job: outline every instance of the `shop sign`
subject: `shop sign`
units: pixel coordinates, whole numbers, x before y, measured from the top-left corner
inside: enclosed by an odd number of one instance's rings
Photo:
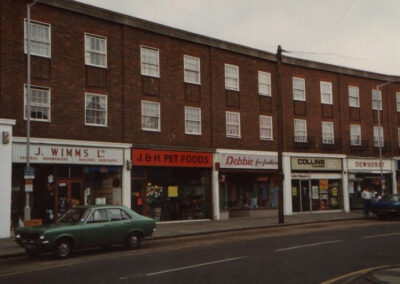
[[[205,167],[207,168],[212,167],[212,153],[192,152],[166,151],[159,150],[141,149],[134,149],[132,152],[132,159],[133,165],[140,166],[156,166],[179,167]]]
[[[299,157],[292,157],[291,160],[292,170],[321,170],[334,171],[338,171],[342,170],[342,160],[338,158],[319,158]]]
[[[306,173],[292,173],[291,176],[292,179],[299,179],[306,180],[310,179],[310,174]]]
[[[218,156],[218,160],[220,163],[220,167],[223,168],[249,169],[278,169],[278,157],[276,156],[257,155],[249,154],[237,154],[220,153]]]
[[[46,145],[30,145],[30,159],[31,163],[48,164],[79,164],[102,165],[123,165],[123,149],[117,149],[102,148],[88,147],[66,146]],[[13,163],[26,163],[26,145],[14,143],[13,146]]]
[[[378,160],[366,159],[348,159],[348,169],[351,170],[359,170],[363,171],[372,170],[380,170],[381,168],[386,171],[391,171],[391,161],[389,160],[382,160],[382,163]]]

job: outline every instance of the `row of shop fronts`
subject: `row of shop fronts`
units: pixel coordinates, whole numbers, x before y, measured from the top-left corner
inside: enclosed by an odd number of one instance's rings
[[[16,227],[24,215],[25,201],[25,190],[31,190],[29,203],[32,218],[45,219],[49,208],[56,218],[72,206],[88,204],[106,204],[125,205],[140,213],[162,221],[232,218],[236,216],[258,216],[275,214],[278,206],[278,180],[277,169],[278,161],[276,152],[246,151],[219,149],[215,151],[183,151],[156,149],[137,149],[128,144],[108,143],[44,139],[31,139],[31,165],[34,169],[34,177],[32,186],[26,186],[26,142],[24,138],[14,137],[11,142],[12,146],[11,207],[11,227]],[[368,186],[380,192],[380,160],[332,155],[319,156],[302,153],[284,153],[283,158],[284,186],[284,214],[289,215],[299,212],[326,212],[334,210],[346,211],[362,209],[361,192],[363,187]],[[398,167],[396,159],[382,159],[382,169],[387,192],[397,192],[397,172]]]

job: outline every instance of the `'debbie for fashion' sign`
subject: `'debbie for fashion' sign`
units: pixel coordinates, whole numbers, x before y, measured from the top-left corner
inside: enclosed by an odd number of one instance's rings
[[[278,169],[278,157],[274,156],[246,154],[238,154],[222,153],[218,155],[218,159],[221,168],[226,168],[247,169]]]
[[[132,161],[133,165],[146,166],[158,166],[181,167],[212,167],[212,153],[194,152],[170,151],[157,150],[145,149],[134,149],[132,152]]]
[[[32,163],[63,164],[79,164],[102,165],[123,165],[123,150],[121,149],[89,147],[67,146],[47,145],[30,145],[30,160]],[[14,143],[13,146],[13,163],[26,163],[26,145]]]

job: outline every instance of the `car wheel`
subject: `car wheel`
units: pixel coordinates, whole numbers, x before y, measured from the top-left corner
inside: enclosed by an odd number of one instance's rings
[[[127,239],[127,243],[126,244],[128,249],[135,249],[139,248],[141,241],[142,237],[140,233],[136,232],[132,232],[134,233],[130,233]]]
[[[54,255],[59,258],[65,258],[69,256],[72,250],[72,246],[70,241],[66,240],[61,240],[57,242],[54,248]]]
[[[25,249],[26,253],[29,257],[37,257],[41,255],[41,251],[40,251],[36,249]]]

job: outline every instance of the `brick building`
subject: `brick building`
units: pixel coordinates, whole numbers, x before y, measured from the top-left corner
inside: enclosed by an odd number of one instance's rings
[[[397,191],[397,162],[399,155],[400,83],[394,83],[381,88],[382,165],[379,158],[378,110],[381,96],[374,91],[379,83],[399,81],[400,77],[378,74],[284,56],[279,72],[275,54],[229,43],[71,1],[61,0],[40,0],[32,9],[32,24],[31,161],[35,176],[30,202],[33,217],[43,218],[43,212],[51,206],[57,215],[73,204],[96,203],[122,204],[160,220],[217,219],[237,216],[274,214],[277,206],[278,96],[282,96],[283,130],[284,213],[341,210],[348,211],[360,208],[360,192],[362,185],[381,190],[380,171],[385,178],[386,191]],[[2,131],[10,136],[10,143],[4,140],[0,150],[5,176],[1,191],[2,216],[0,237],[7,236],[11,211],[13,226],[17,223],[25,207],[24,172],[26,160],[26,30],[26,0],[3,0],[0,4],[0,114]],[[281,92],[276,88],[280,77]]]

